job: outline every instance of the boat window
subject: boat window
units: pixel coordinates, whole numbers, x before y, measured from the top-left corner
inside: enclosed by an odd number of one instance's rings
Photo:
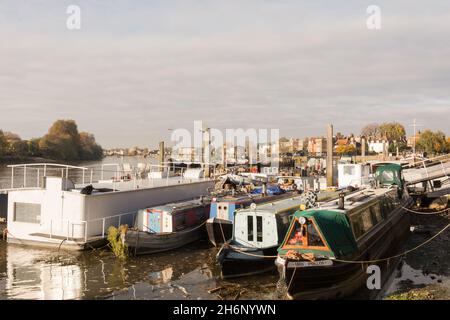
[[[41,204],[26,203],[14,202],[14,218],[13,220],[17,222],[36,223],[36,224],[41,222]]]
[[[361,213],[361,215],[363,223],[363,229],[365,233],[373,227],[373,222],[370,209],[368,208]]]
[[[315,226],[312,223],[308,225],[307,234],[308,232],[308,246],[325,246]]]
[[[218,206],[218,209],[221,210],[223,208],[220,206]]]
[[[344,175],[355,175],[355,167],[353,166],[344,166],[344,170],[343,171]]]
[[[178,214],[174,216],[174,224],[173,228],[176,229],[182,228],[186,226],[186,215],[184,214]]]
[[[379,203],[377,203],[370,208],[372,216],[372,220],[374,221],[374,224],[376,224],[383,220],[383,217],[382,217]]]
[[[296,219],[287,243],[287,245],[292,246],[302,246],[307,243],[306,242],[305,240],[306,232],[305,228],[299,223],[297,219]]]
[[[386,197],[383,202],[383,215],[386,217],[388,217],[395,208],[395,206],[392,199],[387,197]]]
[[[389,214],[390,210],[388,200],[386,198],[381,201],[381,212],[384,218],[387,218]]]
[[[261,216],[257,216],[256,218],[257,228],[257,235],[256,233],[257,238],[257,242],[262,242],[263,240],[263,235],[262,228],[263,230],[262,220],[263,220]]]
[[[227,210],[227,206],[224,206],[224,210]]]
[[[360,214],[358,213],[354,215],[350,218],[350,220],[352,225],[355,238],[358,238],[364,234],[364,231],[362,218]]]
[[[253,216],[247,216],[247,227],[248,241],[254,241],[253,226],[253,220],[254,220]]]

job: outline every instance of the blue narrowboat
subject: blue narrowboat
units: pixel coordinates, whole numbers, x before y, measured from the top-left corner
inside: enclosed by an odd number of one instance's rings
[[[214,246],[219,246],[224,243],[229,241],[232,237],[234,214],[235,210],[249,207],[253,203],[259,203],[270,202],[282,198],[292,196],[292,192],[287,193],[277,185],[267,186],[265,192],[262,191],[262,187],[256,188],[249,194],[229,195],[212,198],[209,218],[206,223],[206,227],[209,240]]]

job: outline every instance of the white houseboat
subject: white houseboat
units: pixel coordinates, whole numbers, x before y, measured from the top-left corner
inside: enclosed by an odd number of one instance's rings
[[[161,174],[162,178],[155,178],[153,174],[142,175],[132,171],[124,175],[118,166],[114,171],[106,171],[102,166],[101,171],[93,168],[44,163],[46,164],[31,164],[11,165],[11,183],[9,188],[0,190],[7,197],[7,234],[9,243],[36,244],[43,246],[57,246],[69,249],[80,250],[103,243],[109,226],[124,224],[132,225],[136,214],[139,209],[177,201],[187,200],[206,195],[214,185],[214,181],[206,178],[184,178],[189,175],[189,169],[180,175]],[[75,176],[81,183],[74,183]],[[112,177],[105,179],[109,172]],[[21,174],[18,182],[18,173]],[[96,175],[98,180],[93,180]]]

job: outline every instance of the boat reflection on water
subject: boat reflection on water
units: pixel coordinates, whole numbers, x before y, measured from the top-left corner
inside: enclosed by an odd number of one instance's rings
[[[81,297],[83,292],[83,277],[82,270],[79,265],[73,264],[65,264],[60,261],[53,262],[54,258],[46,252],[39,250],[24,248],[17,246],[8,245],[6,249],[6,273],[5,290],[7,298],[20,299],[50,299],[54,300],[73,299]]]
[[[205,239],[204,243],[190,246],[184,249],[164,254],[157,254],[150,257],[129,258],[125,261],[117,260],[107,249],[80,253],[76,253],[52,250],[29,248],[4,243],[0,241],[0,251],[5,252],[0,257],[0,299],[42,299],[55,300],[78,299],[214,299],[207,291],[216,285],[217,271],[214,271],[214,253]]]

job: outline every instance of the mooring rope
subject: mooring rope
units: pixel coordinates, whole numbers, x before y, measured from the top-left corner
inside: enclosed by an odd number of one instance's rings
[[[445,209],[443,210],[431,212],[423,212],[412,210],[406,207],[402,206],[401,207],[401,208],[407,211],[415,214],[428,215],[433,215],[438,214],[449,211],[450,209],[450,208]]]
[[[227,240],[225,237],[224,232],[222,227],[222,223],[220,221],[219,223],[220,227],[222,236],[223,238],[223,242],[224,244],[228,241]]]
[[[349,260],[337,259],[333,259],[331,260],[346,263],[351,263],[355,264],[359,263],[363,264],[380,262],[387,261],[406,255],[422,247],[430,242],[436,238],[441,234],[447,229],[450,227],[450,223],[449,223],[442,229],[437,233],[434,236],[413,248],[405,251],[403,253],[399,254],[386,258],[371,260]]]

